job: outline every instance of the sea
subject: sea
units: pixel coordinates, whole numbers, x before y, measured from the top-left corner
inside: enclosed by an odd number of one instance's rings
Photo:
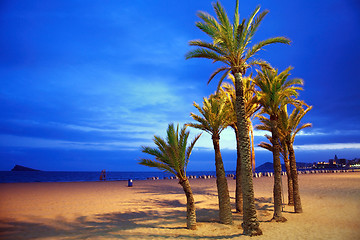
[[[0,183],[19,183],[42,182],[87,182],[100,181],[101,172],[67,171],[0,171]],[[168,179],[175,176],[171,174],[164,172],[114,172],[110,171],[106,173],[106,181],[126,181],[131,180],[164,179]],[[187,176],[191,178],[195,177],[197,178],[206,176],[207,177],[215,177],[216,173],[215,171],[188,171]],[[273,172],[273,169],[267,168],[263,168],[259,169],[255,169],[257,173],[262,172],[262,173]],[[235,175],[235,171],[226,171],[226,175],[232,177]],[[350,171],[348,168],[338,168],[336,169],[322,169],[325,170],[342,170],[347,169]],[[304,172],[310,169],[298,169],[299,172]],[[354,172],[354,169],[350,170]]]
[[[101,172],[82,172],[60,171],[0,171],[0,183],[17,183],[40,182],[86,182],[99,181]],[[161,172],[110,172],[106,172],[106,181],[128,181],[129,179],[136,180],[156,179],[160,179],[169,178],[173,176],[172,174]],[[215,171],[195,171],[191,172],[187,172],[187,176],[194,176],[198,177],[203,176],[215,176]],[[235,174],[235,171],[230,171],[225,174]]]

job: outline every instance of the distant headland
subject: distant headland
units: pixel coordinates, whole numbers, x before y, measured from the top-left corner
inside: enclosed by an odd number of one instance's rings
[[[36,169],[35,169],[19,165],[15,165],[13,169],[10,171],[41,171]]]

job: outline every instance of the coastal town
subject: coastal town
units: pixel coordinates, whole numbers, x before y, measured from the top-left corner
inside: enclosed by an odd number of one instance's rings
[[[309,164],[303,167],[299,167],[299,169],[351,169],[360,168],[360,158],[355,158],[351,160],[350,160],[343,158],[338,158],[337,154],[333,159],[330,159],[327,161],[314,162],[313,164]]]

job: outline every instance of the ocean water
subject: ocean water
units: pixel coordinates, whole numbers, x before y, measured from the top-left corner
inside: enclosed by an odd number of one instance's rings
[[[15,183],[38,182],[84,182],[99,181],[101,172],[82,172],[48,171],[0,171],[0,183]],[[162,172],[106,172],[106,181],[126,181],[130,179],[135,180],[145,180],[151,178],[163,179],[170,177],[174,175],[168,173]],[[214,176],[216,175],[215,171],[189,171],[186,176],[194,176],[198,177],[206,175],[207,176]],[[256,170],[257,173],[262,172],[264,173],[269,172],[273,172],[272,169],[260,169],[263,171]],[[227,171],[226,175],[230,174],[235,175],[235,171]],[[305,172],[305,170],[300,170],[299,168],[298,172]],[[334,169],[324,169],[327,170],[336,170]]]
[[[100,176],[101,172],[85,172],[45,171],[0,171],[0,183],[9,183],[32,182],[78,182],[99,181]],[[163,172],[106,172],[106,181],[122,181],[130,179],[137,180],[144,180],[155,177],[161,179],[168,178],[173,175]],[[197,172],[187,172],[187,176],[197,176],[197,177],[205,175],[210,176],[208,175],[214,176],[216,171],[199,171]],[[236,173],[231,171],[226,174],[234,174]]]

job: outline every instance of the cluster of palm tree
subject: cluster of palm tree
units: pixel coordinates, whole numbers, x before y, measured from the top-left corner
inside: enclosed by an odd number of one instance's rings
[[[302,210],[297,173],[295,154],[293,146],[296,134],[300,131],[308,127],[312,127],[311,123],[300,124],[300,122],[307,112],[311,110],[313,106],[309,106],[302,102],[295,102],[295,106],[292,111],[290,115],[289,115],[287,110],[289,103],[283,103],[278,110],[278,138],[279,151],[284,161],[287,175],[288,189],[288,205],[294,205],[294,209],[295,213],[301,213]],[[271,123],[266,117],[259,115],[259,118],[262,124],[255,127],[261,130],[271,131]],[[273,136],[265,135],[270,143],[266,142],[262,142],[258,145],[274,153],[273,142]]]
[[[312,125],[308,124],[300,125],[301,118],[312,108],[297,99],[303,83],[301,79],[288,79],[291,66],[280,73],[267,62],[253,58],[266,45],[277,43],[290,44],[290,40],[284,37],[274,37],[249,46],[260,24],[269,11],[260,12],[259,5],[248,19],[240,22],[239,9],[239,1],[236,0],[235,14],[232,24],[224,9],[219,2],[213,4],[216,18],[205,12],[199,12],[198,16],[201,20],[195,25],[211,38],[212,42],[197,40],[190,41],[190,46],[198,47],[187,53],[186,58],[206,58],[224,64],[210,76],[208,83],[222,72],[216,92],[203,100],[202,106],[194,102],[194,106],[200,114],[190,113],[196,123],[187,123],[180,131],[169,124],[166,140],[155,136],[154,141],[157,148],[143,147],[143,152],[155,156],[155,160],[142,159],[140,163],[151,167],[156,167],[174,174],[178,177],[187,197],[188,228],[192,229],[196,228],[195,208],[190,186],[186,176],[186,167],[192,150],[200,135],[186,148],[189,132],[185,131],[188,126],[202,130],[211,135],[215,152],[216,180],[218,194],[220,223],[233,224],[228,185],[220,149],[220,133],[229,126],[234,129],[237,145],[236,184],[236,211],[244,214],[242,226],[245,235],[253,236],[262,234],[256,212],[253,185],[253,173],[255,160],[252,119],[257,116],[262,124],[255,128],[270,131],[272,135],[267,137],[271,143],[262,142],[260,146],[272,151],[274,167],[274,221],[282,222],[287,220],[282,216],[281,168],[280,155],[281,153],[286,166],[289,186],[289,204],[294,206],[296,212],[302,212],[299,190],[295,157],[293,145],[295,136],[299,131]],[[251,67],[255,67],[257,76],[252,77],[252,73],[246,77],[246,72]],[[289,106],[293,109],[289,116],[287,111]],[[230,83],[223,81],[226,77],[230,79]]]
[[[290,148],[292,149],[292,155],[295,155],[292,147],[296,133],[305,128],[311,126],[309,123],[298,127],[301,119],[311,107],[305,110],[301,107],[306,104],[296,98],[302,89],[303,81],[297,78],[289,79],[291,67],[278,74],[278,70],[263,68],[257,71],[258,76],[253,79],[259,90],[256,94],[259,102],[262,107],[258,117],[262,124],[255,127],[258,129],[270,131],[272,136],[267,136],[271,144],[260,143],[261,146],[273,152],[274,178],[274,213],[273,220],[279,222],[283,222],[287,220],[282,215],[281,207],[282,205],[281,169],[280,154],[281,152],[286,165],[290,165],[288,159]],[[288,170],[289,198],[289,203],[295,205],[295,212],[302,212],[297,178],[295,156],[292,156],[295,171],[292,175],[291,166]],[[290,104],[294,107],[293,114],[288,117],[287,108]]]

